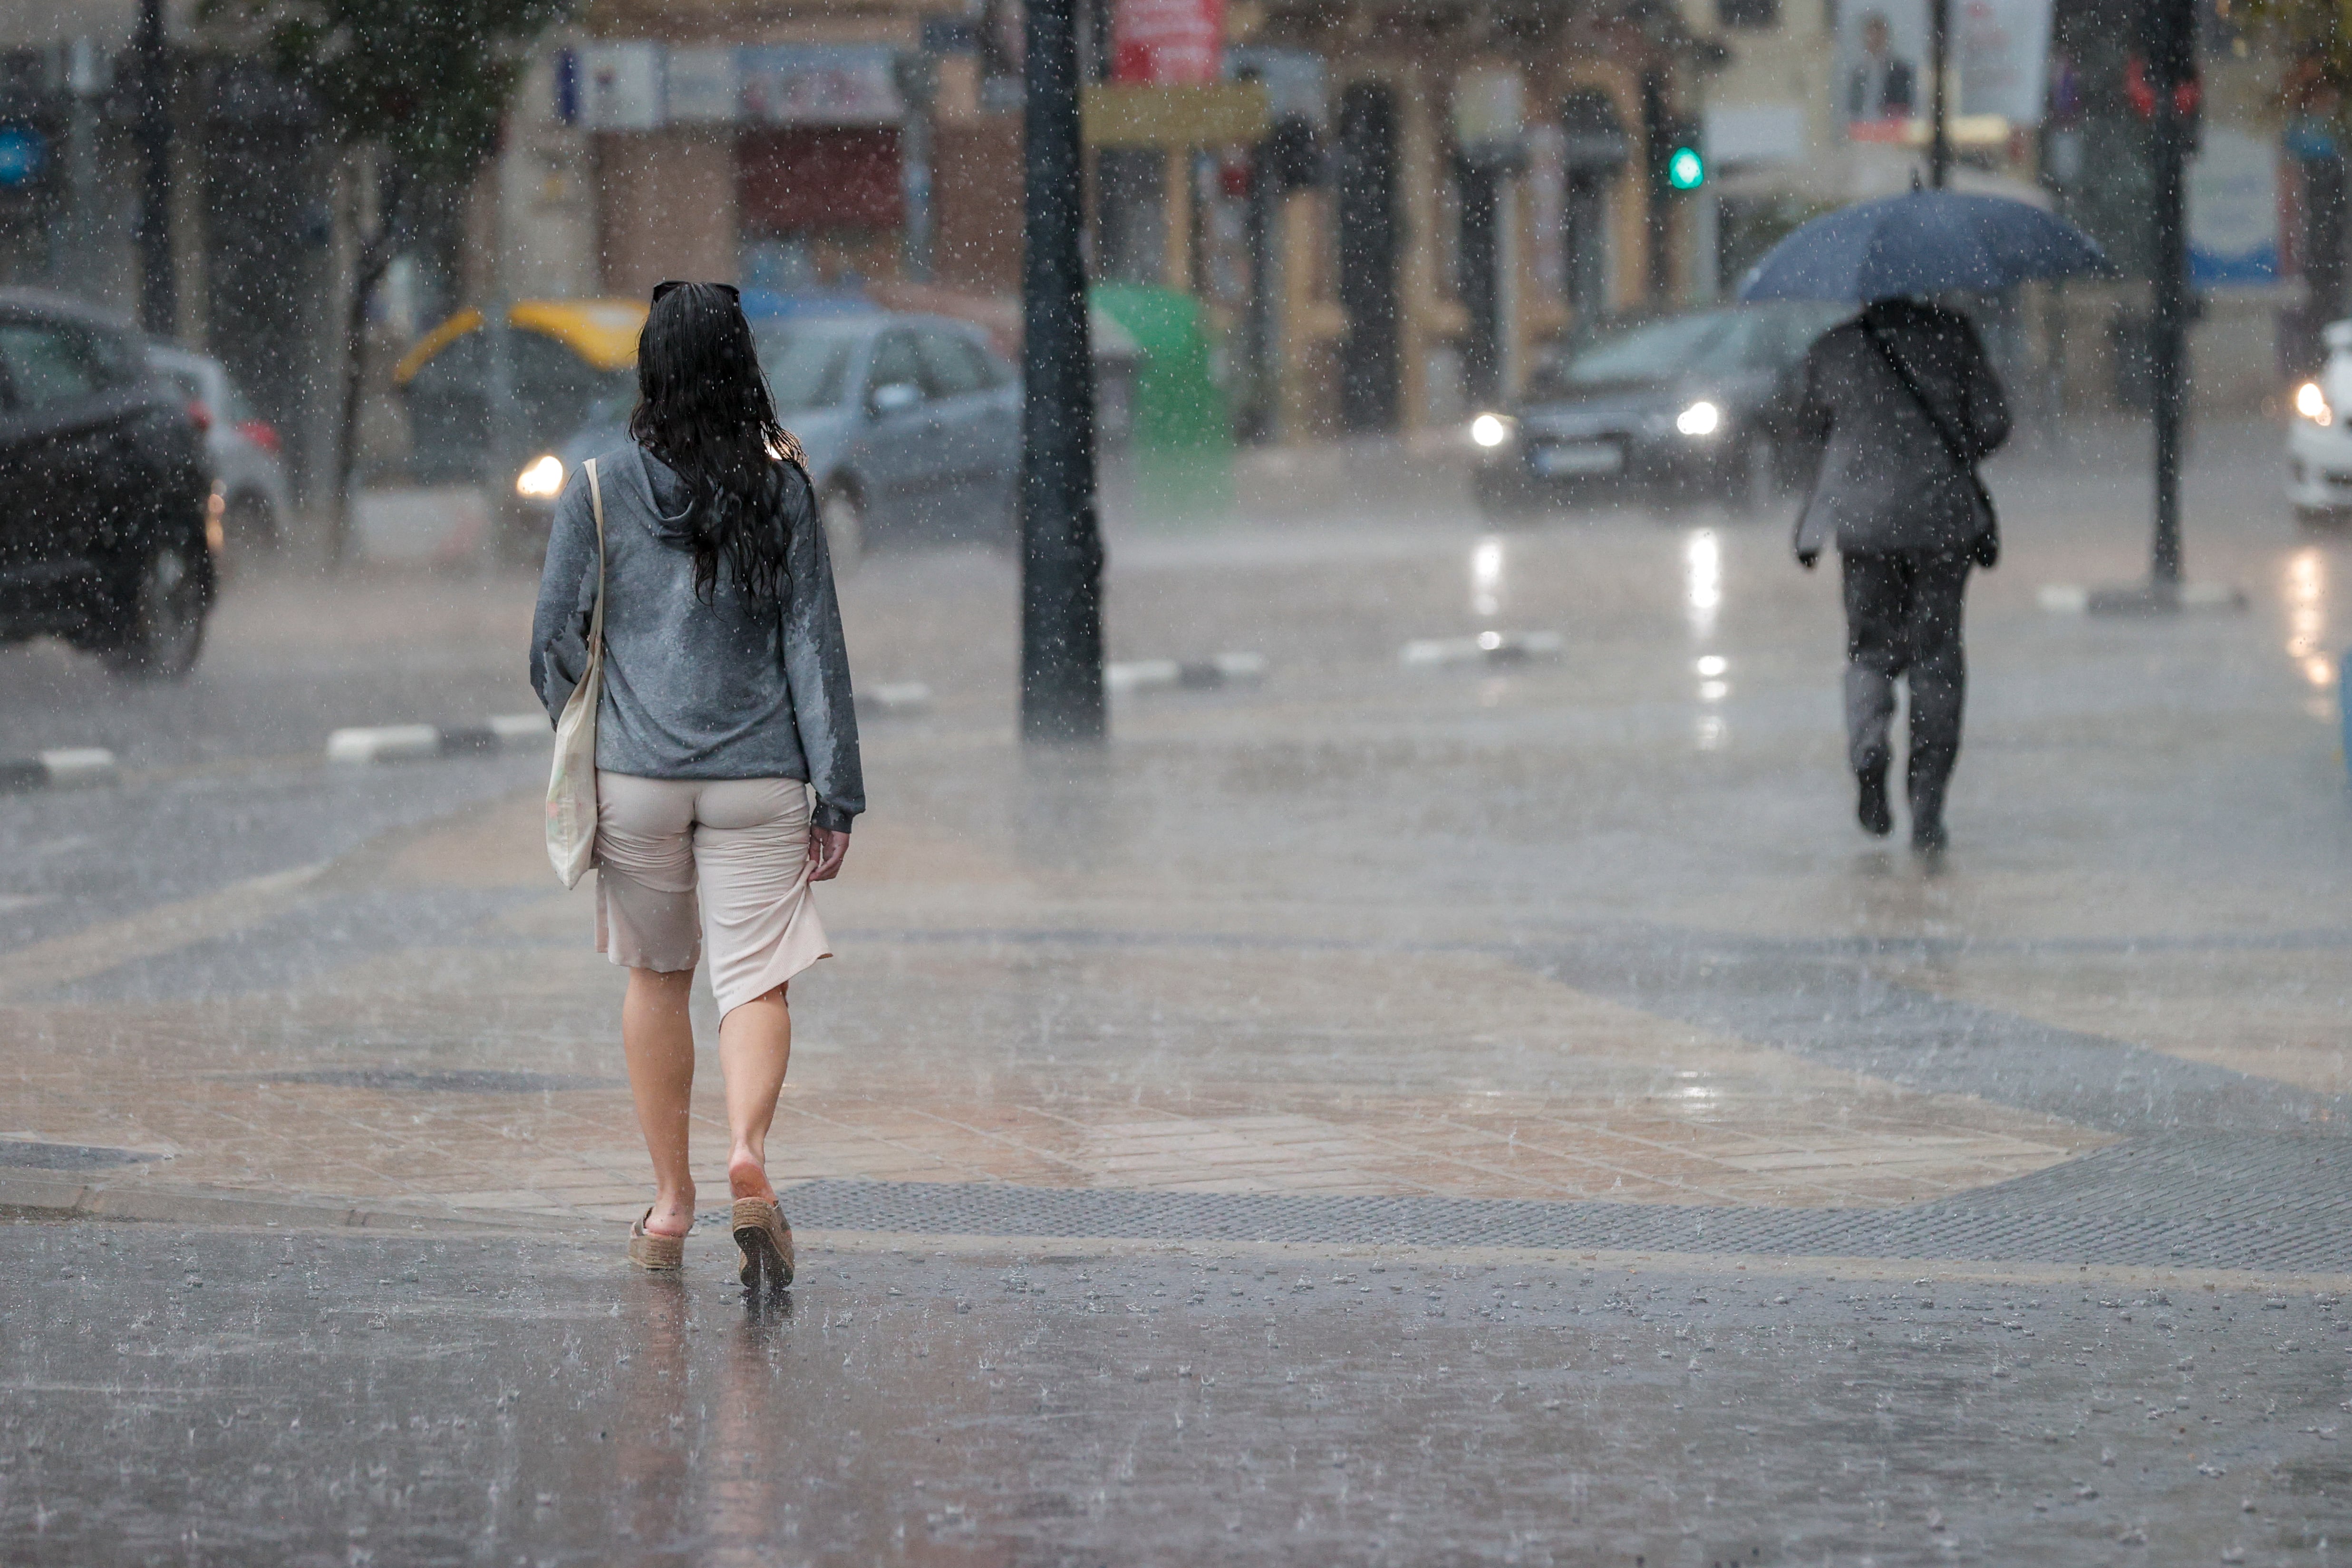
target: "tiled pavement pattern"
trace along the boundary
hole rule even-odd
[[[1728,1041],[1705,1041],[1475,954],[1436,954],[1465,990],[1496,977],[1524,985],[1554,1026],[1592,1019],[1580,1073],[1602,1093],[1394,1093],[1270,1081],[1238,1090],[1096,1084],[995,1076],[982,1099],[859,1069],[821,1038],[803,1045],[772,1142],[776,1181],[855,1178],[1197,1192],[1314,1192],[1719,1204],[1897,1204],[2027,1173],[2104,1138],[1962,1096],[1915,1096],[1838,1080]],[[279,1196],[333,1194],[392,1205],[623,1215],[640,1196],[645,1159],[625,1089],[591,1050],[557,1058],[518,1038],[518,1016],[542,996],[612,994],[613,971],[572,942],[506,940],[472,954],[424,946],[341,976],[329,997],[270,989],[187,1004],[76,1002],[0,1012],[29,1053],[0,1089],[0,1134],[159,1152],[141,1176]],[[413,994],[425,975],[489,1011],[489,1029],[520,1047],[490,1068],[442,1068],[475,1025],[441,998]],[[581,918],[581,901],[558,896],[524,902],[509,921],[478,921],[478,901],[444,905],[464,930]],[[352,1018],[426,1063],[354,1068]],[[300,905],[257,931],[281,963],[298,928],[323,916]],[[723,1134],[714,1076],[705,1069],[701,1110],[709,1148]],[[1160,957],[1149,945],[1128,945],[1121,963],[1140,984]],[[530,801],[498,811],[521,836],[530,826]],[[975,936],[976,962],[1004,963],[1004,945]],[[1185,942],[1172,963],[1189,972],[1205,950]],[[1638,1058],[1661,1050],[1687,1064],[1661,1068]],[[927,942],[914,954],[934,962],[948,945]]]
[[[2340,1131],[2352,941],[2338,917],[2352,839],[2329,709],[2281,646],[2338,636],[2277,590],[2352,567],[2341,547],[2260,534],[2200,542],[2200,569],[2245,582],[2257,611],[2155,627],[2057,620],[2032,606],[2036,581],[2094,579],[2120,557],[2095,530],[2017,528],[2010,563],[1978,589],[1972,722],[1949,871],[1936,879],[1852,835],[1837,767],[1833,594],[1788,567],[1774,532],[1631,517],[1507,539],[1501,618],[1573,634],[1559,665],[1401,676],[1399,641],[1464,626],[1472,532],[1420,527],[1124,541],[1115,584],[1119,657],[1255,646],[1274,660],[1264,688],[1123,703],[1107,759],[1024,758],[1010,741],[1011,578],[1000,561],[958,556],[875,563],[846,593],[863,678],[933,682],[938,712],[868,734],[877,805],[825,909],[842,954],[795,989],[802,1038],[772,1152],[780,1179],[1180,1194],[1385,1196],[1801,1210],[1927,1204],[2064,1165],[2074,1155],[2209,1132]],[[612,1044],[617,975],[587,950],[583,900],[551,893],[537,848],[530,766],[467,763],[504,795],[289,875],[187,899],[0,953],[0,1134],[163,1153],[107,1179],[443,1212],[620,1217],[642,1202],[644,1163]],[[1717,691],[1694,677],[1699,654],[1728,661]],[[432,650],[431,668],[473,668],[455,644]],[[118,805],[135,818],[158,796],[133,784]]]

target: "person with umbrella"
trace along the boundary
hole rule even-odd
[[[1998,198],[1915,191],[1910,195],[1862,204],[1803,226],[1777,246],[1742,282],[1741,299],[1826,299],[1862,301],[1861,313],[1815,342],[1804,363],[1801,420],[1822,457],[1813,488],[1799,515],[1793,542],[1798,561],[1810,571],[1830,546],[1841,552],[1847,644],[1844,698],[1849,763],[1857,780],[1857,818],[1869,834],[1885,837],[1895,824],[1887,790],[1896,682],[1908,677],[1910,700],[1906,784],[1914,850],[1932,858],[1946,848],[1945,799],[1960,743],[1966,679],[1961,613],[1969,572],[1999,562],[1999,524],[1976,466],[2005,439],[2011,423],[2000,384],[1968,318],[1933,300],[1950,290],[1999,291],[2026,278],[2103,269],[2105,260],[2087,236],[2032,206]]]
[[[1944,847],[1943,802],[1959,744],[1966,679],[1960,616],[1970,568],[1995,566],[2000,548],[1998,526],[1974,466],[2000,445],[2011,426],[2002,391],[1968,318],[1926,300],[1879,299],[1813,343],[1805,362],[1802,420],[1822,452],[1819,479],[1796,524],[1796,559],[1809,570],[1832,542],[1841,553],[1848,658],[1843,685],[1849,761],[1859,783],[1858,818],[1866,832],[1885,837],[1894,826],[1887,789],[1896,681],[1908,676],[1910,704],[1906,784],[1914,849],[1932,855]]]

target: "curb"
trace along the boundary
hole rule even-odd
[[[256,1197],[202,1188],[138,1184],[121,1186],[78,1181],[63,1176],[0,1172],[0,1208],[27,1211],[49,1217],[289,1228],[409,1228],[507,1230],[544,1224],[543,1215],[519,1220],[368,1207],[357,1204]]]
[[[120,770],[114,753],[105,748],[49,749],[26,759],[0,759],[0,794],[120,783]]]
[[[1560,658],[1565,649],[1564,638],[1558,633],[1538,631],[1524,633],[1488,631],[1471,637],[1414,640],[1405,644],[1400,652],[1400,662],[1408,668],[1428,668],[1469,662],[1503,665]]]
[[[932,690],[923,682],[909,681],[881,685],[856,694],[856,706],[860,713],[870,711],[882,716],[908,716],[929,711],[932,702]]]
[[[2229,584],[2187,583],[2166,594],[2145,584],[2096,587],[2061,584],[2042,584],[2036,592],[2041,609],[2053,614],[2123,615],[2149,616],[2192,610],[2244,610],[2249,603],[2243,590]]]
[[[483,724],[467,726],[439,726],[422,724],[345,728],[331,731],[326,745],[326,759],[331,763],[362,764],[417,759],[490,753],[509,749],[527,749],[534,743],[551,745],[552,732],[544,716],[538,714],[495,716]]]
[[[1104,668],[1107,689],[1118,693],[1165,689],[1212,689],[1235,684],[1253,683],[1263,679],[1268,667],[1265,656],[1252,652],[1225,652],[1202,660],[1155,659],[1108,663]]]

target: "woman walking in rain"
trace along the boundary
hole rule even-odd
[[[1911,299],[1881,299],[1819,340],[1809,353],[1804,374],[1804,417],[1823,451],[1816,487],[1797,521],[1797,560],[1810,571],[1829,544],[1842,554],[1848,656],[1843,691],[1851,766],[1858,780],[1858,821],[1872,836],[1888,835],[1895,824],[1886,789],[1896,679],[1908,675],[1910,704],[1906,783],[1913,848],[1932,858],[1945,848],[1945,795],[1959,746],[1965,689],[1962,606],[1969,570],[1995,565],[2000,550],[1996,520],[1975,466],[2004,440],[2010,423],[2002,393],[1972,326],[1957,311]]]
[[[779,426],[736,289],[721,284],[666,282],[656,288],[637,353],[639,399],[629,424],[632,443],[601,456],[571,479],[556,508],[534,621],[530,675],[552,717],[588,675],[601,592],[603,658],[593,739],[599,950],[629,971],[621,1026],[629,1079],[656,1181],[654,1203],[632,1229],[628,1258],[646,1268],[677,1268],[697,1203],[688,1149],[694,1047],[688,1002],[694,969],[707,956],[720,1020],[719,1044],[729,1125],[732,1230],[746,1286],[790,1283],[793,1241],[765,1169],[765,1142],[786,1074],[791,1041],[788,982],[828,952],[810,886],[838,875],[864,798],[850,679],[829,557],[797,443]]]

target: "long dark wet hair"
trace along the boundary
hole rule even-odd
[[[629,418],[629,435],[684,479],[696,501],[688,524],[693,557],[695,592],[708,601],[715,592],[722,557],[737,588],[756,601],[777,602],[789,593],[789,522],[784,496],[784,456],[798,448],[781,426],[736,289],[720,284],[687,282],[658,285],[640,337],[637,359],[639,399]]]

